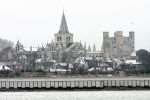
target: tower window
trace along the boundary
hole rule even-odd
[[[67,37],[66,40],[69,41],[70,41],[70,37]]]
[[[61,44],[61,47],[63,47],[63,44]]]
[[[57,41],[61,41],[63,39],[61,37],[57,37]]]

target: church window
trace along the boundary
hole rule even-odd
[[[61,41],[63,39],[61,37],[57,37],[57,41]]]
[[[66,40],[69,41],[70,41],[70,37],[67,37]]]

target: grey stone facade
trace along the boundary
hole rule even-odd
[[[128,37],[124,36],[123,37],[123,32],[121,31],[117,31],[114,33],[114,37],[109,37],[109,32],[103,32],[103,42],[102,49],[104,53],[105,56],[108,57],[116,57],[114,58],[126,57],[130,56],[135,49],[134,44],[134,33],[133,31],[129,32],[129,36]]]
[[[69,47],[69,46],[73,44],[73,34],[69,32],[66,20],[64,13],[63,13],[61,22],[59,32],[55,34],[55,38],[56,48],[61,49],[59,48],[64,48],[65,49]]]

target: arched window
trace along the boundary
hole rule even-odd
[[[61,41],[63,39],[61,37],[57,37],[57,41]]]
[[[67,37],[66,40],[69,41],[70,41],[70,37]]]

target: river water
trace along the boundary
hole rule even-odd
[[[35,91],[33,92],[0,92],[0,100],[150,100],[150,91],[45,91],[39,92]]]

